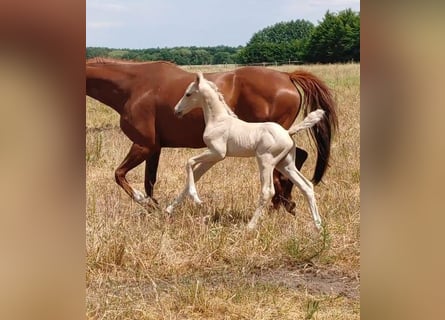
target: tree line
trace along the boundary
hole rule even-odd
[[[98,47],[87,47],[86,54],[87,58],[99,57],[104,57],[124,59],[140,61],[152,61],[159,60],[172,61],[180,65],[194,65],[217,64],[231,64],[239,62],[237,56],[242,47],[217,46],[213,47],[199,47],[193,46],[191,47],[155,48],[143,49],[117,49]]]
[[[256,32],[245,46],[232,47],[228,46],[200,47],[193,46],[189,47],[158,48],[142,49],[118,49],[99,47],[86,47],[86,58],[103,57],[125,59],[137,61],[147,61],[162,60],[171,61],[181,65],[229,64],[288,63],[334,63],[339,62],[360,61],[360,13],[347,9],[337,13],[327,12],[322,20],[317,26],[306,20],[295,20],[287,22],[280,22]]]

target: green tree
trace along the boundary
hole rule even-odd
[[[212,58],[208,51],[204,49],[199,48],[192,51],[192,52],[190,64],[197,65],[206,64],[210,64],[212,59]]]
[[[108,57],[112,58],[116,58],[119,59],[128,54],[128,50],[112,50],[108,53]]]
[[[86,57],[87,59],[97,57],[108,57],[108,53],[112,51],[114,49],[111,49],[103,47],[87,47],[86,50]]]
[[[165,59],[163,60],[169,60],[173,61],[178,64],[185,65],[190,64],[191,62],[192,54],[192,50],[188,48],[175,48],[171,49],[164,49],[169,52],[169,56]]]
[[[281,22],[277,23],[272,26],[267,27],[254,34],[251,39],[247,45],[251,43],[273,43],[277,44],[289,42],[296,40],[304,39],[309,37],[315,26],[311,22],[304,20],[293,20],[288,22]]]
[[[254,34],[246,46],[246,47],[240,50],[238,57],[239,62],[244,63],[279,62],[300,60],[304,53],[304,44],[309,38],[315,26],[310,22],[305,20],[296,20],[288,22],[281,22],[263,29]]]
[[[323,21],[316,27],[309,40],[305,48],[305,57],[307,61],[311,62],[332,63],[337,62],[360,61],[360,17],[359,13],[353,12],[350,8],[336,14],[328,11],[325,15]]]
[[[235,62],[233,61],[230,53],[226,51],[218,51],[213,55],[213,59],[212,63],[215,64],[230,64]]]

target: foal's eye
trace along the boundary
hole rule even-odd
[[[186,93],[186,97],[192,96],[191,95],[191,93]]]

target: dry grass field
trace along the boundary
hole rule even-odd
[[[265,214],[257,231],[246,233],[245,227],[254,210],[259,194],[259,177],[255,160],[228,158],[211,169],[197,184],[198,192],[205,205],[197,207],[188,202],[178,208],[173,221],[168,221],[162,211],[148,212],[130,199],[114,181],[114,171],[128,152],[131,143],[119,129],[118,116],[113,110],[87,97],[86,134],[87,187],[86,230],[87,280],[87,319],[360,319],[360,244],[360,64],[340,65],[310,65],[273,67],[280,70],[305,69],[321,77],[333,90],[338,106],[339,130],[333,141],[332,161],[323,182],[315,188],[319,209],[326,228],[322,235],[316,231],[307,204],[298,190],[294,187],[293,196],[297,203],[297,216],[292,216],[282,209]],[[195,149],[162,149],[155,194],[163,208],[179,193],[185,180],[185,162],[191,156],[200,153]],[[308,178],[312,177],[315,159],[314,148],[306,133],[300,133],[293,138],[311,154],[302,171]],[[127,177],[132,185],[143,191],[143,164],[129,173]],[[229,67],[187,67],[191,71],[227,71]]]

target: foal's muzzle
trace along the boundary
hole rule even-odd
[[[175,110],[174,113],[175,116],[179,118],[182,118],[183,114],[182,111]]]

